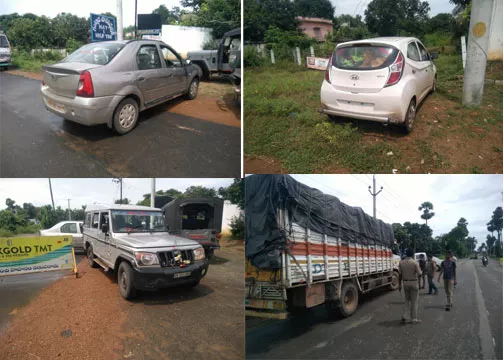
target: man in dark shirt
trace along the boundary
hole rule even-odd
[[[426,267],[426,263],[424,254],[420,254],[420,258],[418,262],[422,273],[418,278],[418,288],[420,289],[424,289],[425,287],[425,283]]]
[[[441,267],[440,272],[438,276],[438,282],[440,282],[440,278],[443,273],[444,285],[447,298],[447,303],[445,309],[447,311],[449,311],[453,305],[453,291],[454,287],[457,283],[456,276],[456,263],[451,259],[454,254],[450,250],[446,254],[445,260],[441,263]]]

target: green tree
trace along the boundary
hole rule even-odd
[[[494,244],[495,244],[497,239],[492,235],[487,235],[486,242],[486,247],[487,251],[489,254],[493,254],[494,252]]]
[[[243,178],[235,178],[230,186],[224,187],[219,188],[218,192],[219,196],[226,200],[229,200],[232,204],[237,205],[240,209],[244,209],[244,198],[245,184]]]
[[[159,7],[152,11],[152,14],[159,14],[161,17],[161,22],[166,25],[175,23],[179,21],[180,17],[180,8],[176,7],[171,11],[164,5],[163,4],[159,6]]]
[[[241,21],[241,11],[240,0],[207,0],[201,4],[201,6],[196,14],[196,17],[189,21],[189,25],[212,28],[214,38],[221,38],[225,32],[240,27]],[[184,24],[183,19],[180,24]]]
[[[297,16],[308,17],[312,17],[328,19],[332,20],[334,16],[335,9],[330,0],[294,0],[294,11]]]
[[[174,198],[178,198],[183,197],[184,194],[178,190],[172,188],[165,191],[164,190],[160,190],[156,191],[156,196],[170,196]],[[152,205],[151,204],[151,194],[149,193],[150,194],[145,194],[143,195],[144,199],[143,200],[138,202],[137,205],[148,206]]]
[[[57,211],[54,211],[50,205],[47,205],[40,208],[40,223],[42,227],[42,228],[47,229],[53,226],[57,223],[58,223],[58,216],[56,212]]]
[[[7,210],[13,211],[15,208],[15,201],[9,198],[7,198],[5,204],[6,202]]]
[[[215,189],[202,186],[191,186],[185,190],[183,197],[188,198],[194,197],[195,198],[199,197],[204,198],[211,197],[215,197],[217,196],[217,192]]]
[[[35,219],[37,215],[37,209],[33,204],[29,203],[24,203],[23,206],[23,208],[25,212],[28,219]]]
[[[296,30],[297,27],[296,16],[294,5],[290,0],[244,0],[244,9],[247,9],[244,13],[244,39],[252,41],[263,41],[265,33],[269,27],[276,27],[282,30]]]
[[[433,210],[433,204],[430,202],[424,202],[419,206],[418,210],[423,212],[422,213],[421,218],[424,220],[426,225],[428,224],[428,220],[432,218],[435,214],[435,213],[430,210]]]
[[[180,5],[185,8],[191,8],[195,11],[197,11],[201,8],[202,4],[206,2],[206,0],[180,0]]]
[[[428,13],[430,9],[428,2],[417,0],[374,0],[369,3],[365,13],[365,20],[369,30],[382,36],[415,35],[423,34],[426,23],[428,19]]]
[[[121,199],[115,200],[115,204],[126,204],[126,205],[131,203],[131,201],[127,198],[123,198],[121,202]]]

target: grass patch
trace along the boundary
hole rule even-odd
[[[61,60],[61,56],[53,52],[33,56],[26,52],[18,51],[13,51],[12,56],[12,65],[17,69],[23,71],[41,73],[43,65],[53,64]]]

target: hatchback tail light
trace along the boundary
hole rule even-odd
[[[389,67],[390,71],[389,77],[385,86],[390,86],[395,84],[401,79],[404,67],[404,58],[401,52],[399,52],[396,59],[393,64]]]
[[[328,64],[326,71],[325,72],[325,80],[329,83],[331,84],[330,75],[330,71],[332,67],[332,63],[333,55],[330,56]]]
[[[92,80],[91,75],[88,71],[83,71],[80,75],[78,87],[76,96],[87,97],[94,97],[94,92]]]

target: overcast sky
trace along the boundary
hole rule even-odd
[[[63,12],[71,13],[83,17],[88,17],[90,13],[102,13],[109,12],[115,15],[116,11],[116,0],[101,0],[69,1],[47,0],[43,1],[37,0],[6,0],[0,2],[0,14],[7,14],[16,12],[22,14],[30,12],[39,15],[45,15],[49,17],[55,17],[58,13]],[[372,0],[331,0],[336,9],[336,15],[347,14],[353,15],[358,14],[363,15],[367,5]],[[160,5],[163,4],[169,9],[175,6],[180,6],[180,0],[139,0],[137,3],[139,14],[146,13],[150,13]],[[454,6],[447,0],[428,0],[431,10],[429,15],[433,16],[439,13],[451,12]],[[123,0],[123,10],[124,26],[134,25],[135,0]]]
[[[67,209],[67,199],[71,199],[70,205],[72,209],[97,202],[104,203],[111,203],[120,198],[119,184],[113,183],[112,179],[100,178],[96,179],[51,179],[55,205]],[[5,209],[5,199],[10,198],[20,206],[24,203],[32,203],[37,206],[51,204],[51,200],[48,179],[0,179],[0,209]],[[179,178],[175,179],[157,178],[156,183],[156,190],[166,190],[173,188],[183,192],[187,187],[200,185],[217,189],[232,184],[233,180],[221,178],[215,179],[204,178],[190,179]],[[134,204],[143,199],[143,194],[150,193],[151,185],[151,179],[123,178],[123,198],[128,198]]]
[[[377,197],[377,217],[388,223],[424,222],[420,217],[421,213],[418,208],[422,202],[429,201],[433,203],[435,215],[427,224],[433,229],[434,236],[449,232],[463,216],[468,222],[468,231],[480,242],[484,242],[488,233],[486,225],[496,207],[502,206],[502,175],[390,175],[376,175],[377,191],[383,186],[383,190]],[[361,207],[367,214],[372,215],[372,197],[368,191],[368,186],[372,184],[372,175],[355,175],[292,175],[295,179],[305,184],[337,197],[348,205]]]

